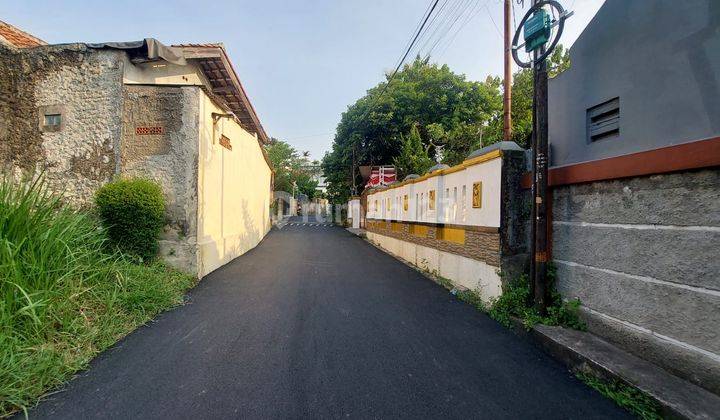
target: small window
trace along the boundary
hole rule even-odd
[[[620,133],[620,111],[619,96],[613,99],[587,109],[586,114],[587,136],[587,142],[590,143],[601,140],[618,137]]]
[[[44,105],[39,107],[38,108],[37,119],[40,132],[57,132],[61,130],[65,124],[63,121],[64,107],[61,105]]]
[[[44,125],[47,126],[60,126],[61,124],[61,114],[45,114],[44,117]]]

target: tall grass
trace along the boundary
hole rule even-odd
[[[42,394],[64,382],[74,372],[84,367],[98,353],[161,311],[181,302],[183,292],[194,284],[193,278],[158,264],[148,266],[136,265],[117,253],[109,250],[106,233],[92,214],[67,207],[60,196],[48,191],[41,178],[28,182],[14,183],[6,179],[0,182],[0,417],[34,404]]]

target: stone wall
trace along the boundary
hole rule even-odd
[[[424,223],[402,222],[396,222],[381,220],[369,220],[366,225],[366,230],[408,242],[440,250],[484,262],[498,268],[500,264],[500,238],[497,228],[489,228],[470,226],[446,225],[440,225]],[[439,239],[437,233],[439,228],[446,226],[464,230],[464,242],[460,243]],[[412,226],[423,226],[427,227],[427,232],[421,235],[409,232]],[[392,227],[393,223],[397,226],[395,231]]]
[[[121,51],[89,50],[82,44],[68,44],[24,49],[16,49],[0,44],[0,145],[0,161],[6,173],[12,173],[16,178],[43,172],[51,188],[62,191],[72,203],[86,205],[92,202],[94,192],[102,184],[112,179],[116,172],[120,135],[122,100],[122,78],[123,68]],[[60,113],[62,124],[52,129],[42,128],[44,111]]]
[[[591,331],[608,338],[640,356],[645,358],[716,393],[720,393],[720,260],[720,169],[707,169],[688,172],[579,184],[554,188],[553,204],[553,255],[558,271],[558,288],[565,297],[581,299]]]
[[[487,303],[491,302],[502,294],[502,288],[498,268],[481,261],[438,249],[434,247],[426,246],[387,235],[387,230],[382,234],[375,231],[366,231],[367,239],[389,253],[423,270],[443,277],[451,281],[454,286],[471,290],[478,292],[481,298]]]
[[[122,124],[122,140],[120,170],[123,175],[149,178],[161,184],[166,199],[168,224],[165,229],[161,243],[161,253],[167,262],[190,272],[197,272],[198,145],[199,139],[199,117],[200,87],[184,87],[137,85],[127,85],[123,87],[124,105]]]

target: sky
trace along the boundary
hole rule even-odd
[[[203,2],[183,0],[164,1],[136,0],[94,1],[69,0],[0,0],[0,19],[20,28],[50,43],[128,41],[152,37],[166,44],[223,42],[268,135],[285,140],[301,151],[309,151],[312,159],[320,159],[331,146],[335,129],[343,112],[369,89],[384,79],[384,74],[393,70],[431,1],[427,0],[315,0],[298,1],[264,0],[260,1],[216,0]],[[484,80],[487,75],[502,75],[502,40],[503,0],[440,0],[436,10],[445,9],[427,35],[435,35],[421,50],[426,53],[437,38],[441,38],[431,55],[431,61],[446,64],[455,72],[465,74],[469,80]],[[561,43],[570,47],[605,0],[563,0],[562,4],[576,13],[567,22]],[[433,32],[445,16],[461,16],[443,38],[443,29]],[[522,7],[514,0],[517,21],[521,20]]]

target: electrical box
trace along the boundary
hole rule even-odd
[[[524,33],[525,47],[526,52],[531,52],[539,48],[549,41],[551,33],[551,24],[550,17],[546,10],[541,8],[528,19],[523,26]]]

